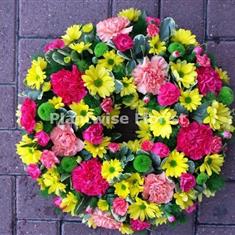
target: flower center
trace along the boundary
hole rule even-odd
[[[110,167],[109,170],[110,173],[114,173],[115,172],[115,168],[114,167]]]
[[[185,103],[189,104],[190,102],[191,104],[192,99],[189,97],[185,97]]]
[[[142,210],[145,210],[146,208],[147,207],[143,204],[141,204],[139,208]]]
[[[114,60],[112,59],[108,59],[108,63],[109,65],[113,65],[114,64]]]
[[[99,78],[95,80],[94,81],[94,85],[97,87],[101,87],[103,83],[103,81]]]
[[[81,116],[85,117],[87,115],[87,111],[86,110],[82,110],[80,113]]]
[[[122,183],[121,188],[122,190],[126,190],[126,186],[123,184]]]
[[[172,167],[176,167],[177,166],[177,162],[175,160],[171,160],[170,163],[171,168]]]
[[[164,118],[162,117],[158,119],[158,121],[160,125],[164,125],[166,122]]]
[[[184,77],[184,73],[182,71],[178,71],[178,73],[181,78]]]
[[[213,160],[209,158],[207,161],[208,165],[211,165],[212,161]]]

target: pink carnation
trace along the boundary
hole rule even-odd
[[[102,41],[107,42],[115,37],[120,34],[127,34],[131,32],[132,30],[132,26],[128,27],[127,26],[129,25],[130,21],[127,19],[123,17],[112,17],[100,22],[99,22],[96,27],[98,36]]]
[[[221,152],[222,148],[222,141],[221,137],[217,136],[214,136],[212,140],[210,148],[210,152],[211,154],[216,153],[217,153]]]
[[[166,203],[170,202],[173,196],[174,192],[175,185],[173,181],[172,181],[166,177],[165,173],[162,173],[158,175],[152,174],[150,174],[145,177],[144,188],[143,194],[143,198],[155,203],[159,204]]]
[[[110,143],[108,146],[108,150],[109,148],[110,152],[115,153],[120,150],[120,144],[116,143]]]
[[[133,74],[138,91],[143,94],[150,93],[154,94],[154,95],[158,94],[161,86],[166,82],[168,71],[168,65],[164,58],[160,56],[153,56],[150,61],[146,56],[144,59],[143,64],[139,64],[133,71]]]
[[[231,139],[232,137],[232,136],[231,132],[227,131],[224,131],[222,134],[225,139]]]
[[[101,106],[102,110],[106,113],[110,113],[113,109],[113,102],[111,98],[107,98],[103,99],[103,100],[100,106]]]
[[[61,39],[56,39],[52,41],[45,45],[44,50],[46,52],[53,51],[51,50],[57,49],[61,49],[65,47],[64,41]]]
[[[76,136],[71,126],[67,124],[65,125],[59,125],[53,129],[50,136],[52,141],[54,145],[52,148],[52,150],[56,155],[61,156],[72,156],[83,149],[84,145],[82,141],[78,138]]]
[[[89,196],[100,196],[104,194],[108,188],[109,186],[108,182],[104,179],[102,178],[101,171],[101,163],[96,159],[92,159],[81,163],[80,166],[77,167],[73,170],[72,175],[72,180],[73,188],[77,191],[85,194]]]
[[[37,139],[38,144],[42,146],[43,147],[45,147],[48,143],[50,140],[50,136],[44,131],[40,131],[35,134],[35,138]]]
[[[62,202],[62,198],[58,196],[56,196],[53,200],[54,205],[58,208],[60,208],[60,206]]]
[[[87,92],[84,86],[84,82],[81,78],[81,74],[76,65],[73,65],[72,70],[72,71],[67,70],[63,69],[55,73],[51,74],[51,79],[52,89],[54,93],[58,96],[62,97],[64,103],[69,105],[73,102],[80,102],[85,96]]]
[[[153,148],[152,146],[151,152],[157,155],[161,158],[167,157],[169,155],[170,151],[168,147],[168,146],[163,143],[159,142],[155,142],[157,143],[154,143]]]
[[[209,67],[211,66],[211,62],[210,59],[206,54],[202,55],[196,54],[197,63],[201,66],[204,67]]]
[[[179,119],[179,125],[182,127],[188,127],[190,123],[190,122],[187,115],[183,114],[180,114]]]
[[[149,24],[153,23],[157,25],[158,27],[160,24],[160,20],[161,19],[150,16],[147,16],[146,19],[147,23]]]
[[[185,153],[185,155],[194,160],[198,160],[202,158],[204,156],[210,153],[210,147],[212,142],[213,134],[213,133],[209,126],[195,122],[191,122],[188,127],[182,128],[179,131],[177,138],[177,150]]]
[[[143,151],[150,152],[152,149],[154,145],[154,143],[153,142],[148,140],[144,140],[141,144],[141,148]]]
[[[147,34],[149,37],[153,37],[157,35],[159,32],[159,28],[154,24],[149,24],[147,27]]]
[[[198,67],[197,70],[198,78],[197,76],[199,90],[201,94],[205,95],[210,92],[216,93],[216,94],[221,90],[222,86],[222,82],[217,72],[211,67]]]
[[[195,203],[191,206],[190,206],[184,210],[188,213],[189,214],[190,214],[196,210],[197,206],[197,204]]]
[[[32,176],[30,177],[35,180],[38,179],[41,174],[41,172],[37,164],[29,164],[27,167],[26,172],[30,175],[28,176]]]
[[[21,107],[21,111],[20,124],[28,133],[32,133],[35,127],[36,123],[35,119],[36,113],[36,109],[37,107],[35,102],[29,98],[26,98],[23,103]]]
[[[146,221],[142,221],[137,219],[138,220],[132,220],[130,221],[131,229],[135,231],[140,231],[150,228],[150,223]]]
[[[180,91],[178,87],[172,83],[170,82],[166,82],[165,84],[160,87],[159,94],[157,98],[158,99],[158,103],[162,106],[166,106],[171,105],[177,102],[179,98],[180,94]]]
[[[181,190],[185,192],[189,192],[191,189],[195,187],[196,183],[195,177],[192,174],[188,173],[183,173],[182,175],[181,173],[180,180],[180,186]]]
[[[172,223],[176,221],[176,219],[174,215],[169,215],[171,216],[167,216],[169,217],[167,218],[170,223]]]
[[[127,212],[129,205],[124,199],[120,198],[116,197],[118,198],[115,198],[113,201],[113,205],[112,205],[114,213],[115,213],[120,216],[124,216]]]
[[[115,46],[119,51],[123,52],[132,48],[134,44],[133,41],[133,39],[127,34],[121,34],[117,35],[115,38],[114,37],[112,41],[113,41]]]
[[[90,125],[83,133],[83,139],[95,145],[97,145],[101,143],[103,139],[103,128],[102,124],[98,123],[97,123]]]
[[[42,153],[40,160],[44,166],[48,169],[49,169],[55,166],[56,163],[59,163],[59,159],[58,159],[53,151],[48,150],[44,150]]]
[[[199,55],[203,53],[203,48],[199,46],[196,46],[193,50],[193,51],[196,55],[199,54]]]

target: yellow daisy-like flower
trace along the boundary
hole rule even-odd
[[[74,41],[79,39],[80,38],[82,34],[81,29],[81,25],[80,25],[76,24],[78,25],[73,25],[69,27],[66,31],[66,33],[63,37],[62,35],[63,42],[64,40],[65,45],[67,45]]]
[[[44,82],[42,85],[42,91],[45,92],[52,90],[51,89],[51,83],[49,82]]]
[[[197,89],[192,89],[194,90],[181,91],[181,95],[179,99],[182,106],[188,110],[188,111],[192,112],[192,111],[197,109],[200,104],[201,106],[201,101],[202,97],[199,93],[199,90]]]
[[[76,215],[75,214],[76,204],[77,206],[78,201],[77,197],[71,192],[70,192],[66,195],[65,199],[64,197],[60,205],[61,209],[62,208],[63,212],[71,213],[72,216]]]
[[[229,78],[227,71],[224,71],[220,68],[216,67],[215,69],[216,71],[219,75],[220,79],[224,82],[228,84],[230,80],[230,76]]]
[[[145,201],[139,198],[136,198],[136,202],[129,206],[128,211],[129,215],[130,213],[130,218],[135,220],[137,219],[141,219],[139,220],[143,221],[146,219],[150,219],[154,218],[159,217],[162,215],[162,212],[156,203],[153,203]]]
[[[196,36],[192,34],[192,32],[190,30],[180,29],[176,31],[175,32],[175,33],[172,38],[172,41],[182,43],[180,44],[189,45],[196,45],[199,43],[196,40]]]
[[[87,50],[91,55],[93,53],[91,49],[90,48],[92,44],[93,43],[84,43],[82,40],[82,42],[70,44],[69,47],[74,50],[78,53],[81,54],[82,52]]]
[[[183,157],[185,156],[184,153],[173,150],[175,151],[172,151],[165,161],[162,166],[162,169],[165,170],[166,175],[172,177],[176,177],[176,178],[180,177],[181,174],[187,172],[188,168],[189,167],[187,163],[188,163],[188,158]]]
[[[88,23],[82,26],[82,31],[85,33],[90,33],[93,29],[94,28],[92,23]]]
[[[121,234],[125,234],[129,235],[134,233],[134,232],[129,225],[125,224],[122,223],[122,224],[119,230],[121,233]]]
[[[124,180],[120,182],[114,184],[115,192],[115,194],[124,199],[130,194],[129,183],[126,181]]]
[[[108,51],[103,54],[103,59],[98,60],[98,64],[107,69],[111,70],[116,66],[120,65],[124,60],[123,58],[116,54],[114,50],[110,50],[112,51]]]
[[[194,204],[194,203],[193,199],[194,200],[196,199],[196,195],[194,190],[190,190],[189,192],[176,192],[174,195],[175,200],[177,205],[179,205],[182,210],[186,209]]]
[[[166,45],[165,47],[166,43],[163,41],[161,41],[159,35],[152,37],[149,41],[150,50],[149,51],[150,54],[159,55],[164,54],[166,50]]]
[[[99,65],[98,64],[95,68],[93,65],[91,65],[88,70],[85,71],[85,75],[82,76],[83,81],[84,79],[85,84],[89,91],[92,96],[93,94],[93,96],[97,94],[101,97],[104,98],[111,95],[111,94],[115,89],[115,85],[113,77],[112,78],[108,70],[106,70],[103,66]]]
[[[25,85],[33,89],[35,89],[39,90],[41,86],[46,78],[46,74],[44,70],[46,68],[47,64],[47,63],[43,58],[39,57],[37,59],[32,61],[32,65],[30,69],[28,71],[25,80]]]
[[[54,96],[54,97],[51,98],[53,99],[50,99],[47,101],[53,105],[55,109],[59,109],[63,107],[64,107],[64,102],[63,104],[62,99],[63,98],[59,97]]]
[[[189,88],[190,86],[195,84],[196,79],[197,75],[195,64],[191,63],[187,63],[186,61],[181,61],[183,62],[171,63],[170,62],[171,68],[172,74],[173,74],[180,86],[182,83],[185,88]]]
[[[121,109],[120,105],[115,105],[111,112],[110,113],[106,113],[102,114],[101,119],[102,124],[106,127],[106,128],[111,129],[113,128],[115,124],[117,124],[119,120],[118,120],[120,113],[120,109]]]
[[[139,97],[137,92],[135,92],[125,97],[123,97],[123,104],[127,107],[128,107],[132,110],[136,109],[138,107],[139,103]]]
[[[107,146],[108,146],[110,142],[110,138],[108,137],[104,137],[101,143],[97,145],[94,145],[87,141],[84,141],[85,145],[85,147],[84,147],[87,151],[91,153],[94,158],[99,157],[99,158],[103,158],[104,154],[108,153],[107,152]]]
[[[132,173],[132,175],[126,180],[129,184],[130,194],[132,198],[133,198],[137,197],[139,193],[143,191],[144,187],[143,188],[144,181],[144,177],[141,177],[139,173]]]
[[[107,201],[103,199],[99,199],[97,204],[98,208],[102,211],[108,211],[109,209],[109,205]]]
[[[203,121],[203,123],[208,124],[209,124],[212,129],[215,130],[222,130],[232,131],[234,130],[234,126],[233,128],[232,124],[233,123],[232,118],[231,111],[228,107],[221,103],[216,101],[213,101],[211,107],[210,105],[207,109],[207,116]]]
[[[119,16],[124,17],[131,21],[135,21],[134,22],[138,20],[139,16],[141,15],[141,11],[137,9],[133,8],[128,8],[130,9],[125,9],[119,12],[118,15]]]
[[[150,140],[152,138],[152,134],[151,133],[149,124],[144,120],[142,120],[138,122],[137,123],[139,129],[136,131],[137,137],[141,139],[142,140]]]
[[[161,218],[157,218],[155,221],[155,224],[156,226],[164,224],[166,224],[168,221],[167,217],[159,217]]]
[[[131,140],[127,142],[122,143],[124,144],[123,145],[128,147],[132,152],[137,152],[140,148],[140,141],[138,140]]]
[[[37,122],[35,127],[35,131],[38,132],[43,130],[43,122],[39,121],[40,122]]]
[[[27,165],[31,164],[35,164],[39,162],[42,153],[40,150],[36,149],[35,144],[36,146],[36,140],[33,140],[26,135],[24,135],[23,134],[22,139],[17,145],[16,143],[16,151],[17,153],[20,157],[23,163]]]
[[[142,116],[142,117],[147,115],[148,113],[149,112],[147,107],[146,106],[146,105],[143,100],[138,100],[138,106],[136,108],[138,115]]]
[[[121,90],[120,94],[122,97],[128,95],[129,95],[136,92],[136,87],[134,83],[134,79],[133,77],[127,78],[129,77],[124,77],[122,80],[123,85],[123,89]]]
[[[94,114],[92,109],[90,109],[88,105],[84,103],[84,101],[83,100],[78,103],[73,102],[69,107],[72,108],[70,109],[76,113],[75,124],[80,127],[84,126],[85,124],[89,122],[90,119],[94,121],[96,118]]]
[[[153,109],[149,116],[148,122],[150,123],[150,130],[154,133],[152,134],[156,137],[160,136],[164,138],[168,138],[169,139],[172,132],[172,126],[170,125],[174,125],[178,124],[178,120],[176,118],[175,120],[177,112],[172,109],[168,108],[158,111],[154,110]]]
[[[104,161],[102,165],[102,168],[101,173],[104,179],[105,179],[109,182],[113,180],[116,176],[117,178],[123,170],[122,166],[120,161],[116,159],[113,159],[109,161]]]
[[[204,161],[200,167],[199,166],[200,172],[206,172],[210,177],[212,174],[212,172],[216,172],[214,173],[219,174],[221,170],[221,168],[224,162],[224,157],[220,154],[214,154],[210,155],[207,155],[204,159]]]

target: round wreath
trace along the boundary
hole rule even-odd
[[[184,221],[185,214],[193,212],[204,196],[213,196],[223,185],[223,180],[220,174],[225,157],[226,141],[231,138],[234,129],[231,110],[227,107],[233,102],[233,92],[228,86],[229,78],[226,72],[217,66],[214,57],[205,53],[203,46],[196,41],[196,36],[189,30],[177,28],[172,18],[166,18],[161,21],[157,18],[147,16],[139,10],[131,8],[121,11],[117,16],[102,21],[97,24],[74,25],[68,28],[65,35],[45,45],[44,54],[33,59],[25,80],[26,90],[22,93],[26,97],[18,111],[19,123],[24,132],[22,139],[17,145],[17,151],[26,167],[28,174],[37,181],[43,194],[54,196],[54,204],[64,212],[81,217],[83,222],[92,227],[102,227],[110,229],[117,229],[124,234],[131,234],[135,231],[150,229],[164,223],[176,223]],[[123,121],[120,113],[123,108],[128,108],[137,112],[137,123],[136,139],[124,142],[119,139],[121,135],[112,130],[118,122]]]

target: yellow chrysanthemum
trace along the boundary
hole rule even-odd
[[[230,76],[229,78],[227,71],[224,71],[220,68],[216,67],[215,69],[216,71],[219,75],[220,79],[224,82],[228,84],[230,80]]]
[[[121,234],[125,234],[129,235],[134,233],[134,232],[129,225],[125,224],[122,223],[122,224],[119,230],[121,233]]]
[[[66,195],[65,199],[64,197],[60,205],[61,209],[62,208],[63,212],[71,213],[72,216],[76,215],[75,214],[76,204],[77,206],[78,201],[77,197],[71,192],[70,192]]]
[[[139,16],[141,15],[141,11],[137,9],[133,8],[128,8],[130,9],[125,9],[119,12],[118,15],[119,16],[124,17],[131,21],[135,21],[134,22],[138,20]]]
[[[49,82],[44,82],[42,85],[42,91],[45,92],[52,90],[51,89],[51,83]]]
[[[189,88],[192,85],[194,85],[196,80],[197,74],[195,65],[192,63],[188,63],[185,61],[181,61],[183,62],[171,63],[170,62],[171,68],[172,74],[173,74],[180,86],[182,84],[185,88]]]
[[[102,124],[107,128],[110,129],[112,129],[119,121],[120,109],[121,109],[120,105],[115,105],[111,112],[110,113],[106,113],[102,114],[101,119]]]
[[[133,198],[137,197],[139,193],[143,191],[144,177],[141,177],[139,173],[132,173],[132,175],[126,180],[129,184],[130,194],[132,198]]]
[[[111,181],[116,177],[118,177],[123,170],[122,166],[120,161],[116,159],[111,159],[113,160],[105,161],[103,162],[102,167],[101,173],[104,179],[105,179],[110,182]]]
[[[162,215],[162,212],[156,203],[153,203],[145,201],[139,198],[136,198],[136,202],[129,206],[128,211],[129,215],[130,213],[130,218],[135,220],[137,219],[141,219],[139,220],[143,221],[146,219],[150,219],[154,218],[159,217]]]
[[[147,107],[146,106],[146,105],[143,100],[138,100],[138,107],[137,105],[136,110],[139,116],[140,115],[142,117],[146,116],[148,113],[149,112]]]
[[[60,195],[60,192],[65,192],[65,190],[66,186],[62,183],[60,181],[60,175],[57,170],[56,168],[50,168],[52,169],[48,169],[41,177],[43,184],[48,188],[48,192],[49,194],[54,193],[57,195]]]
[[[122,97],[128,95],[129,95],[136,92],[136,87],[134,83],[134,79],[133,77],[127,78],[129,77],[124,77],[122,80],[123,85],[123,89],[121,90],[120,94]]]
[[[102,211],[108,211],[109,209],[109,205],[107,201],[103,199],[99,199],[97,204],[98,208]]]
[[[32,61],[32,63],[31,67],[28,71],[25,80],[25,85],[33,89],[35,89],[39,90],[41,86],[46,78],[46,74],[44,70],[46,68],[47,64],[47,62],[43,59],[45,58],[38,57],[37,59]]]
[[[212,129],[215,130],[219,130],[224,131],[222,130],[230,131],[234,131],[234,127],[232,125],[233,121],[232,118],[231,111],[228,107],[221,103],[216,101],[213,101],[211,107],[210,105],[207,109],[207,116],[203,121],[203,123],[208,124],[209,124]]]
[[[56,96],[52,97],[52,99],[50,99],[47,101],[53,105],[55,109],[59,109],[65,106],[64,105],[64,104],[61,97],[57,97]]]
[[[194,202],[193,200],[197,199],[196,198],[195,191],[193,190],[188,191],[190,192],[176,192],[174,195],[175,200],[177,205],[179,205],[182,210],[186,209],[194,204]]]
[[[165,47],[166,43],[163,41],[161,41],[159,35],[152,37],[149,41],[150,50],[149,51],[150,54],[159,55],[164,54],[166,50],[166,45]]]
[[[175,120],[177,112],[172,109],[168,108],[158,111],[154,110],[153,109],[149,116],[148,122],[150,123],[150,130],[154,133],[152,134],[156,137],[160,136],[164,138],[169,138],[172,132],[172,126],[170,125],[175,125],[179,122],[178,121],[176,118]]]
[[[127,96],[123,97],[123,100],[122,101],[125,106],[130,108],[132,110],[136,109],[138,107],[139,101],[139,97],[137,92],[135,92]]]
[[[70,26],[66,31],[66,33],[63,37],[62,35],[63,42],[64,40],[65,45],[67,45],[74,41],[79,39],[80,38],[82,34],[81,29],[81,25],[74,25]]]
[[[189,45],[196,45],[199,43],[196,40],[196,36],[192,34],[192,32],[190,30],[180,29],[176,31],[175,32],[175,33],[172,38],[172,41],[182,43],[180,44]]]
[[[35,127],[35,131],[38,132],[43,130],[43,122],[39,121],[40,122],[37,122]]]
[[[131,140],[127,142],[122,143],[124,144],[123,145],[128,147],[132,152],[137,152],[140,148],[140,141],[138,140]]]
[[[210,155],[207,155],[204,159],[204,161],[200,167],[200,172],[206,172],[210,177],[212,174],[212,172],[219,174],[221,170],[221,168],[224,162],[224,157],[220,154],[214,154]]]
[[[113,77],[112,78],[108,70],[106,70],[103,66],[99,65],[98,64],[95,68],[93,65],[91,65],[88,70],[85,71],[85,75],[82,76],[83,81],[84,79],[85,84],[89,91],[92,96],[93,94],[93,96],[97,94],[101,97],[104,98],[111,95],[111,94],[115,89],[115,85]]]
[[[201,106],[201,101],[202,97],[199,93],[199,90],[197,89],[192,89],[194,90],[181,91],[181,95],[179,99],[182,106],[188,110],[188,111],[192,112],[192,111],[197,109],[200,104]]]
[[[75,124],[80,127],[81,127],[87,123],[88,123],[90,119],[94,121],[96,118],[94,114],[92,109],[90,109],[88,105],[84,103],[84,101],[83,100],[78,103],[73,102],[69,107],[72,108],[70,109],[76,113]]]
[[[92,23],[88,23],[82,26],[82,31],[85,33],[90,33],[93,29],[94,28]]]
[[[165,170],[166,175],[172,177],[180,177],[181,174],[186,172],[187,171],[189,166],[188,165],[188,158],[186,158],[184,157],[184,153],[173,150],[175,151],[172,151],[165,161],[162,166],[162,169]]]
[[[104,137],[101,143],[97,145],[93,145],[93,144],[87,141],[84,141],[85,145],[85,147],[84,147],[87,151],[91,153],[94,158],[99,157],[99,158],[103,158],[104,154],[108,153],[107,152],[107,146],[108,146],[110,142],[110,138],[108,137]]]
[[[98,64],[103,67],[107,69],[111,70],[116,66],[120,65],[124,60],[123,58],[116,54],[114,50],[110,50],[112,51],[108,51],[103,54],[103,59],[98,60]]]
[[[115,192],[115,194],[124,199],[130,194],[129,183],[127,181],[123,180],[122,181],[114,184]]]
[[[155,224],[156,226],[164,224],[166,224],[168,221],[167,217],[159,217],[161,218],[157,218],[155,221]]]
[[[27,165],[32,164],[38,163],[40,159],[41,155],[42,152],[40,150],[36,149],[36,140],[33,140],[26,135],[24,135],[23,134],[22,139],[17,145],[16,143],[16,151],[17,153],[20,157],[23,163]]]
[[[80,54],[84,51],[86,51],[86,50],[91,54],[93,53],[91,49],[90,48],[92,44],[90,43],[84,43],[82,40],[82,42],[70,44],[69,47],[74,50],[78,53]]]
[[[137,137],[141,139],[142,140],[150,140],[152,137],[151,130],[150,132],[150,127],[146,120],[142,120],[138,122],[137,123],[139,129],[136,131]]]

